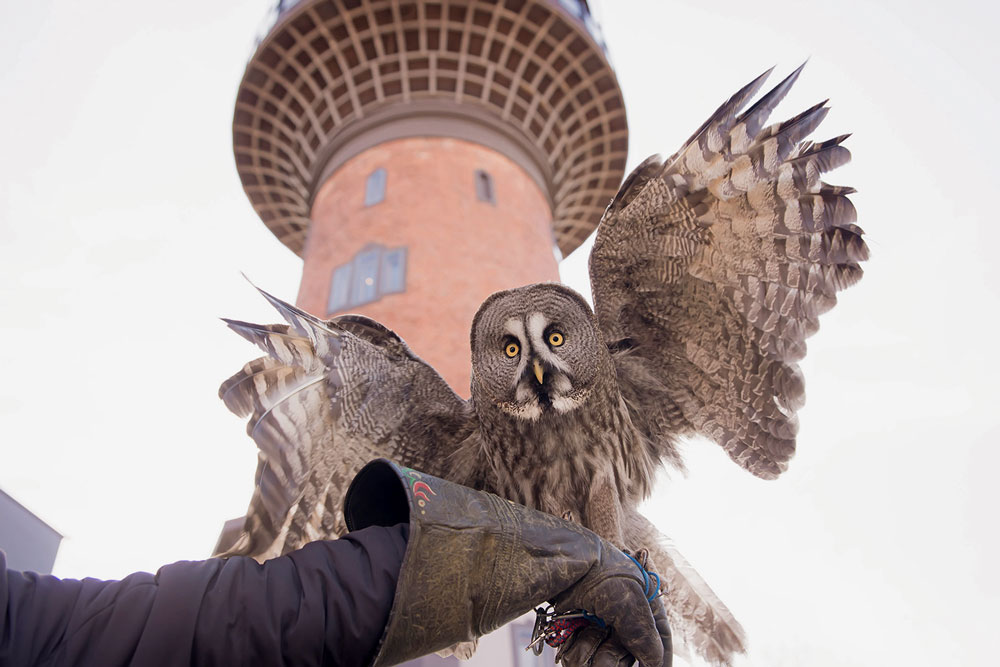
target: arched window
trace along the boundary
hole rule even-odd
[[[386,169],[380,167],[370,174],[366,182],[364,205],[369,206],[379,203],[384,200],[386,190],[387,174]]]
[[[348,262],[335,268],[332,273],[327,312],[331,314],[375,301],[386,295],[405,291],[407,247],[387,248],[377,244],[369,244],[363,248]]]
[[[483,170],[476,170],[474,175],[476,196],[478,200],[493,204],[496,204],[493,180],[490,174]]]

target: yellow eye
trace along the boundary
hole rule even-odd
[[[511,358],[516,357],[519,353],[519,346],[515,343],[511,342],[506,345],[504,349],[507,356]]]
[[[552,331],[548,336],[548,342],[552,347],[556,347],[561,346],[564,342],[564,338],[563,334],[557,331]]]

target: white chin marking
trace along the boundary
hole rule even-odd
[[[555,410],[560,413],[566,413],[578,407],[582,402],[582,398],[578,397],[561,396],[552,398],[552,405]]]
[[[503,402],[498,404],[501,410],[512,416],[525,421],[534,421],[538,420],[542,413],[542,409],[536,397],[532,400],[526,403],[516,404],[518,403]]]
[[[498,403],[498,407],[504,412],[512,416],[525,421],[537,421],[542,415],[544,410],[536,396],[521,402],[504,402]],[[551,406],[557,413],[562,414],[569,412],[579,407],[584,401],[585,395],[568,396],[551,397]]]

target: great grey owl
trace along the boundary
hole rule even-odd
[[[240,539],[230,552],[266,558],[342,532],[341,502],[348,482],[363,463],[379,456],[558,515],[566,514],[627,549],[647,548],[664,579],[674,635],[709,662],[725,664],[744,647],[743,631],[727,609],[670,544],[635,509],[650,491],[658,465],[681,466],[675,438],[697,434],[715,441],[741,466],[761,478],[778,477],[794,452],[798,410],[804,402],[803,380],[796,362],[806,353],[805,338],[817,330],[819,315],[834,306],[837,292],[859,280],[868,253],[847,188],[824,184],[820,175],[850,160],[842,136],[816,144],[806,139],[829,111],[823,102],[787,121],[765,127],[766,118],[796,80],[801,67],[744,111],[769,71],[736,93],[670,159],[649,158],[628,176],[602,218],[589,262],[595,310],[577,293],[560,284],[536,284],[494,294],[482,304],[472,324],[472,399],[464,401],[390,329],[355,314],[321,320],[264,293],[288,324],[266,326],[226,320],[233,329],[267,351],[223,384],[219,393],[232,412],[250,417],[248,432],[260,447],[256,485]]]

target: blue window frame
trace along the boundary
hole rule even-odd
[[[474,175],[476,196],[481,201],[493,204],[496,204],[493,180],[490,174],[483,170],[476,170]]]
[[[405,291],[406,265],[407,248],[400,247],[384,251],[381,258],[381,265],[379,277],[379,290],[381,294],[399,293]]]
[[[384,295],[405,292],[407,255],[407,247],[387,248],[377,244],[369,244],[363,248],[348,262],[335,268],[332,273],[327,310],[328,314],[363,305],[378,300]]]
[[[387,181],[387,174],[386,169],[380,167],[370,174],[366,182],[364,205],[371,206],[383,201],[385,197]]]
[[[356,255],[353,261],[352,291],[352,305],[357,305],[374,301],[378,295],[376,281],[378,277],[378,271],[381,248],[374,247],[369,249],[363,250]]]
[[[334,269],[328,303],[328,312],[335,312],[343,309],[349,307],[351,302],[350,295],[350,282],[352,266],[348,263]]]

